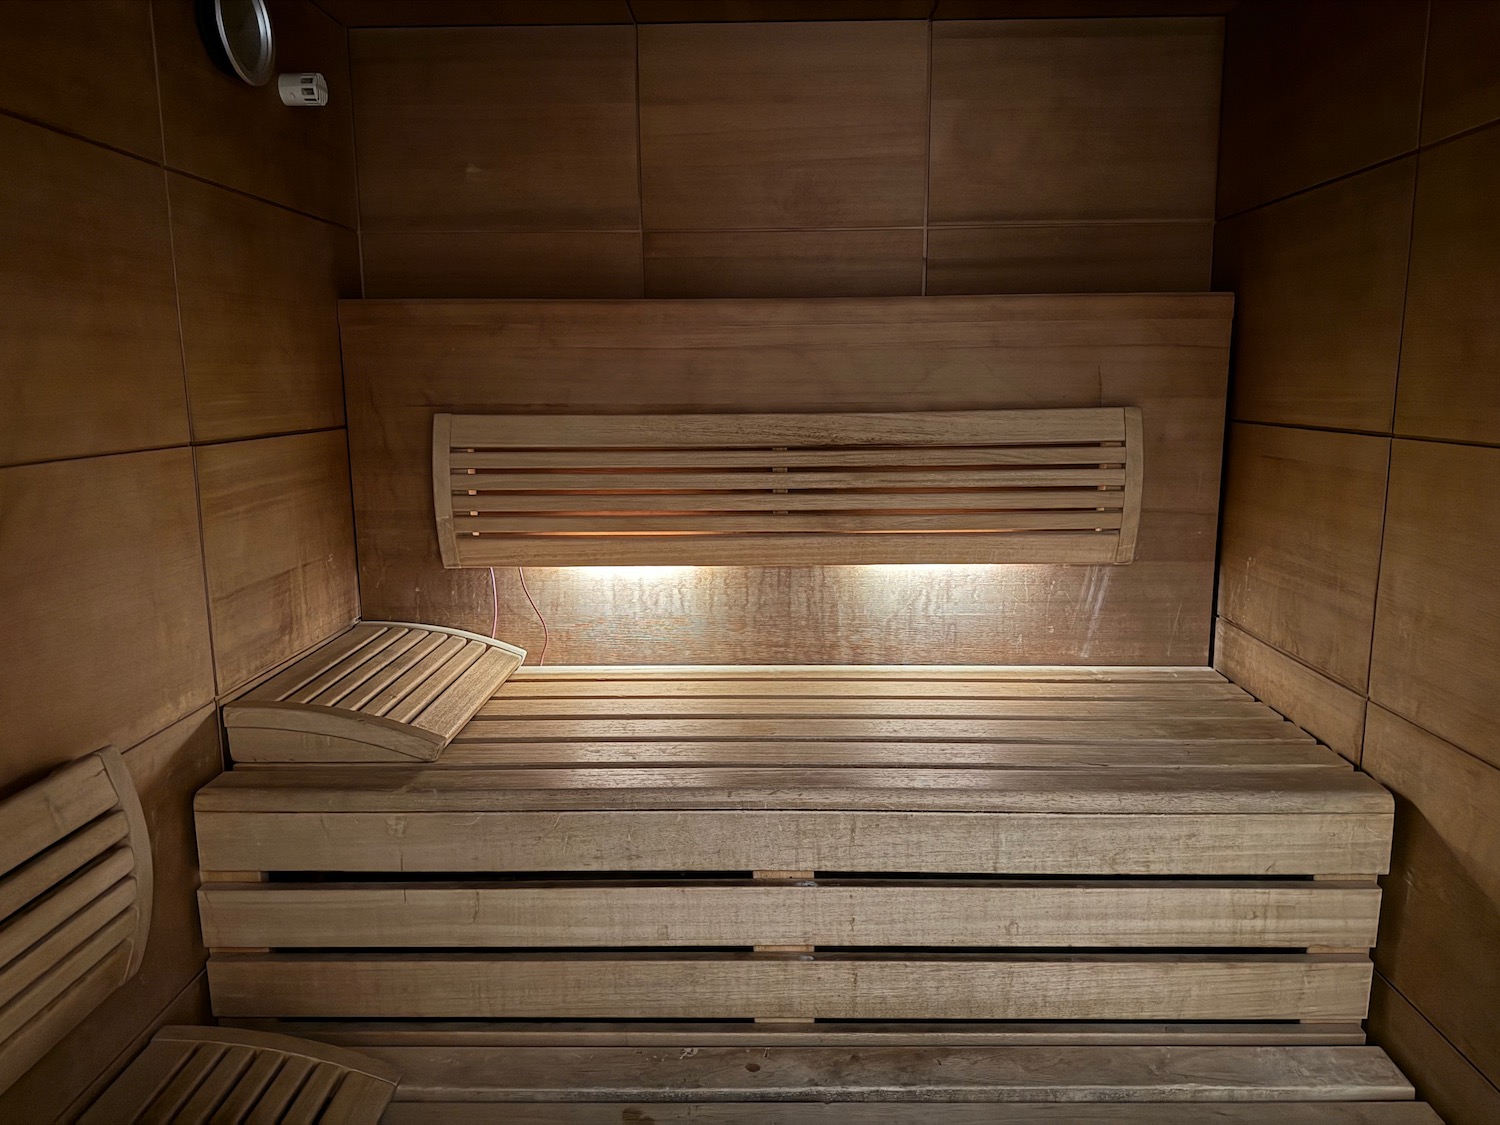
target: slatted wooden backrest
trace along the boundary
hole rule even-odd
[[[341,1048],[282,1035],[219,1028],[178,1026],[164,1028],[80,1119],[80,1125],[130,1125],[135,1122],[171,1122],[180,1125],[236,1125],[243,1122],[271,1125],[298,1123],[325,1125],[376,1125],[394,1091],[400,1072],[387,1064]]]
[[[526,651],[490,638],[458,630],[406,623],[377,621],[358,624],[224,707],[224,720],[232,756],[238,761],[429,761],[435,759],[473,714],[523,661]]]
[[[139,968],[147,941],[152,905],[152,860],[145,819],[130,776],[117,750],[104,749],[71,763],[0,804],[0,1090],[8,1087]]]
[[[1125,563],[1133,560],[1142,493],[1141,411],[1119,408],[907,413],[741,415],[435,415],[433,445],[434,495],[438,535],[445,567],[508,565],[797,565],[883,563]]]

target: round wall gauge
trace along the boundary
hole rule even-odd
[[[211,59],[219,69],[253,86],[264,86],[270,79],[274,70],[274,42],[270,18],[264,0],[195,0],[195,12],[199,33]]]

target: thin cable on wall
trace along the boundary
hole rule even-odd
[[[536,664],[540,666],[544,664],[548,645],[550,640],[550,633],[544,616],[530,594],[526,584],[523,567],[517,567],[521,587],[543,630],[543,645]]]

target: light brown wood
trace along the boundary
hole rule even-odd
[[[1372,704],[1366,740],[1366,767],[1398,796],[1399,807],[1389,898],[1377,957],[1383,976],[1426,1016],[1461,1053],[1488,1074],[1500,1066],[1500,1037],[1487,999],[1500,985],[1500,934],[1495,924],[1500,908],[1500,833],[1488,811],[1500,796],[1500,771],[1431,735],[1380,706]]]
[[[933,19],[1009,19],[1195,16],[1220,16],[1232,9],[1238,0],[935,0]]]
[[[341,363],[334,307],[338,298],[359,296],[358,249],[353,232],[175,174],[168,177],[172,206],[173,242],[194,439],[201,442],[339,426],[344,422]]]
[[[6,116],[0,123],[0,145],[26,174],[6,177],[0,188],[0,364],[7,373],[1,398],[0,465],[106,453],[186,442],[187,424],[175,314],[170,237],[162,175],[150,165]],[[56,20],[56,5],[22,4],[16,12],[23,27]],[[29,72],[35,62],[8,58],[3,83]],[[8,17],[5,53],[26,54],[26,35],[13,39]]]
[[[1236,344],[1232,416],[1239,420],[1387,432],[1394,408],[1417,160],[1409,157],[1220,223],[1215,230],[1214,285],[1236,292]]]
[[[1022,221],[1000,225],[935,227],[928,231],[926,293],[931,294],[1003,293],[1190,292],[1208,290],[1213,236],[1212,224],[1202,219],[1162,222],[1077,223]]]
[[[1220,568],[1220,613],[1232,623],[1353,690],[1363,692],[1368,674],[1377,577],[1381,569],[1381,537],[1389,441],[1383,438],[1237,424],[1231,430]]]
[[[889,883],[820,879],[811,887],[812,872],[755,872],[755,885],[725,883],[676,885],[583,883],[429,886],[420,883],[284,885],[217,885],[199,890],[205,944],[216,950],[233,947],[360,948],[624,946],[752,946],[765,951],[811,951],[813,946],[1030,947],[1324,947],[1315,952],[1351,952],[1373,946],[1381,892],[1372,884],[1136,884],[1012,885],[947,881]]]
[[[1221,618],[1216,630],[1215,665],[1235,681],[1353,763],[1359,764],[1365,724],[1366,699]]]
[[[1377,973],[1372,993],[1370,1029],[1377,1042],[1414,1082],[1422,1096],[1450,1122],[1482,1122],[1500,1116],[1500,1091],[1447,1041],[1427,1019]]]
[[[290,112],[268,91],[225,79],[200,44],[191,5],[163,2],[152,4],[166,159],[171,168],[351,227],[356,223],[351,87],[343,27],[313,4],[271,0],[278,72],[323,72],[330,90],[329,105],[313,112]]]
[[[1206,219],[1212,215],[1221,28],[1216,21],[1163,19],[1132,23],[1105,20],[1055,21],[938,22],[932,26],[932,132],[930,222],[972,224],[1011,220],[1088,221]],[[1132,144],[1118,145],[1121,136],[1134,137]],[[1121,98],[1122,83],[1133,91]]]
[[[1485,62],[1500,44],[1500,16],[1490,5],[1469,3],[1465,0],[1436,0],[1431,4],[1427,33],[1428,60],[1424,75],[1421,136],[1424,145],[1500,118],[1500,85],[1494,72]]]
[[[641,235],[634,231],[399,231],[362,231],[365,295],[371,298],[551,298],[561,299],[636,298],[644,296]]]
[[[1422,153],[1412,237],[1411,264],[1401,350],[1401,379],[1396,412],[1396,433],[1477,442],[1500,443],[1500,394],[1489,374],[1500,355],[1500,334],[1488,316],[1483,296],[1499,279],[1492,250],[1500,241],[1500,224],[1488,206],[1484,186],[1500,173],[1500,141],[1493,130],[1485,130]]]
[[[927,115],[927,28],[914,22],[794,23],[644,25],[639,28],[641,191],[644,226],[658,230],[707,230],[917,226],[923,222]]]
[[[1391,478],[1382,561],[1370,690],[1371,699],[1494,765],[1500,765],[1500,728],[1496,722],[1494,685],[1500,676],[1500,659],[1488,624],[1500,610],[1500,592],[1492,581],[1494,546],[1500,533],[1500,450],[1422,442],[1393,442]]]
[[[203,447],[196,452],[217,679],[221,693],[227,693],[350,624],[357,612],[348,469],[343,432],[324,432]]]
[[[1239,5],[1226,19],[1218,215],[1233,214],[1412,150],[1416,147],[1425,36],[1426,8],[1399,0],[1378,0],[1358,6],[1322,5],[1310,10],[1264,1]]]
[[[350,37],[353,76],[359,92],[355,104],[362,226],[373,231],[520,231],[639,230],[640,218],[635,120],[635,33],[630,27],[490,28],[355,31]]]
[[[743,297],[835,297],[921,295],[923,291],[924,231],[919,227],[889,229],[766,231],[650,231],[644,238],[645,295],[655,298]]]

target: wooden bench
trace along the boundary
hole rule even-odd
[[[453,629],[396,622],[360,622],[224,706],[223,717],[232,757],[239,762],[429,761],[436,758],[482,704],[524,660],[526,651],[484,636]]]
[[[145,950],[152,908],[152,859],[145,819],[133,783],[117,750],[103,749],[72,762],[0,804],[0,1089],[6,1089],[103,1000],[137,972]]]
[[[1133,407],[1075,409],[893,413],[605,415],[435,415],[433,433],[433,486],[438,537],[444,566],[697,565],[799,565],[897,563],[1127,563],[1133,560],[1143,487],[1141,409]]]

